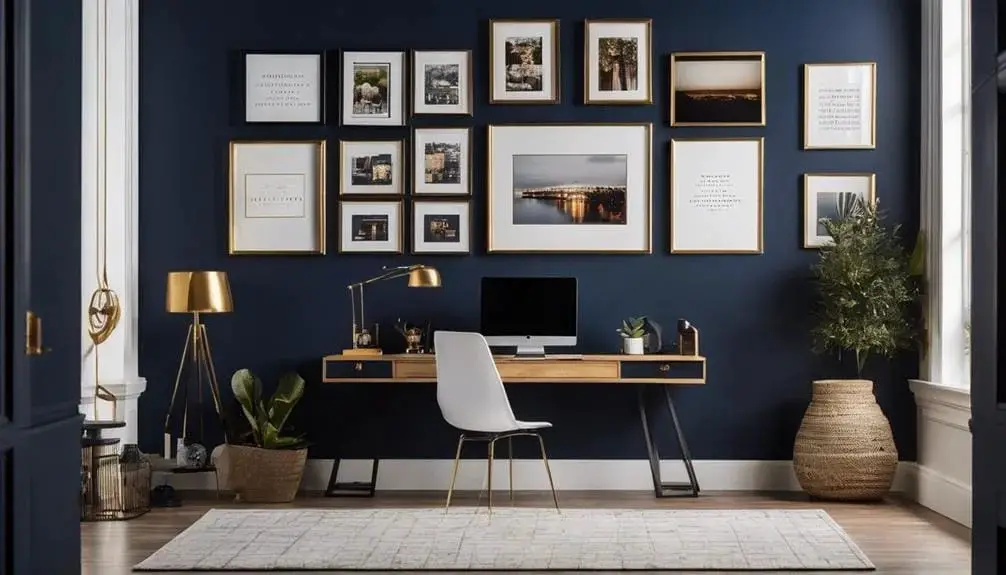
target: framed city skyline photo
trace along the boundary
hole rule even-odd
[[[402,253],[403,205],[402,200],[388,201],[353,201],[339,201],[339,218],[340,222],[339,241],[339,253]]]
[[[473,105],[471,50],[453,51],[436,51],[414,50],[412,59],[413,79],[413,113],[418,115],[433,114],[473,115]]]
[[[875,149],[876,142],[876,62],[857,63],[821,63],[804,65],[804,149]]]
[[[490,20],[490,103],[559,103],[559,20]]]
[[[812,249],[832,245],[833,241],[822,220],[835,220],[840,218],[861,201],[873,205],[876,201],[876,178],[874,173],[805,173],[804,178],[804,229],[803,247]]]
[[[298,53],[294,52],[269,53],[245,52],[244,57],[245,91],[245,123],[324,123],[325,101],[324,77],[325,59],[324,54],[319,52]]]
[[[417,195],[437,195],[448,196],[469,195],[471,190],[471,128],[415,128],[413,134],[413,159],[412,163],[413,179],[412,194]]]
[[[404,195],[403,140],[375,141],[353,141],[341,140],[339,160],[340,166],[340,195],[346,196],[355,195],[388,195],[399,196]]]
[[[585,24],[584,83],[584,104],[652,104],[651,19],[639,20],[587,20]]]
[[[455,201],[432,200],[428,201],[417,200],[413,202],[412,254],[469,254],[471,250],[471,227],[470,204],[469,200]]]
[[[766,125],[765,78],[765,52],[681,52],[670,55],[670,88],[671,92],[670,125],[675,126],[762,126]]]
[[[651,253],[651,124],[537,125],[489,126],[488,207],[488,252],[617,253]]]
[[[404,97],[405,93],[404,72],[405,52],[347,52],[342,55],[342,125],[379,126],[404,126],[405,106]]]

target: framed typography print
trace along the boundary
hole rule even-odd
[[[683,52],[672,54],[670,58],[671,97],[670,101],[670,122],[672,126],[764,126],[766,122],[765,79],[765,52]]]
[[[326,145],[324,140],[313,141],[235,141],[230,143],[229,164],[229,254],[325,254],[325,181]]]
[[[720,254],[733,253],[759,254],[763,252],[763,137],[749,138],[697,139],[675,139],[671,141],[670,161],[671,171],[671,253]]]
[[[340,222],[339,239],[339,253],[389,253],[398,254],[402,253],[403,227],[403,204],[402,200],[386,201],[339,201],[339,218]]]
[[[488,181],[488,252],[619,253],[651,253],[651,124],[522,125],[489,126]]]
[[[876,145],[876,63],[825,63],[821,64],[804,64],[804,149],[873,149]]]
[[[340,195],[346,196],[355,195],[381,195],[400,196],[404,194],[404,186],[403,179],[405,174],[404,167],[403,140],[371,141],[350,141],[342,140],[340,144],[339,162],[340,166]]]
[[[413,135],[413,159],[412,163],[414,195],[469,195],[471,187],[471,128],[416,128]]]
[[[322,53],[259,53],[245,52],[244,57],[245,85],[245,121],[249,123],[324,123],[324,57]]]
[[[404,126],[405,108],[405,52],[353,52],[347,51],[342,54],[342,125],[379,126]]]
[[[585,24],[584,78],[585,82],[584,99],[585,104],[648,104],[652,102],[651,19],[641,20],[587,20]]]
[[[490,25],[490,103],[559,103],[559,24],[557,20],[491,20]]]
[[[413,202],[412,219],[412,254],[468,254],[471,250],[471,224],[470,203],[467,199],[459,201],[449,201],[439,200],[423,201],[417,200]]]
[[[473,100],[471,51],[437,51],[415,50],[412,58],[413,80],[412,93],[414,114],[446,114],[469,115],[473,114]]]
[[[806,173],[804,179],[803,248],[819,248],[834,243],[823,221],[839,219],[860,203],[874,204],[876,200],[876,192],[875,173]]]

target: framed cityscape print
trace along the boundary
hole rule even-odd
[[[523,125],[488,126],[488,252],[539,253],[651,253],[651,152],[652,126],[648,124],[617,124],[561,125],[535,124]]]
[[[490,20],[490,103],[520,103],[553,104],[559,102],[559,20]]]
[[[585,45],[584,59],[585,71],[584,103],[589,104],[648,104],[652,102],[651,19],[639,20],[586,20],[585,25],[584,41]]]
[[[441,114],[472,115],[473,109],[471,50],[455,51],[436,51],[414,50],[412,60],[413,80],[412,93],[414,114]]]
[[[416,128],[413,133],[413,159],[412,164],[413,180],[412,193],[417,196],[428,195],[456,196],[469,194],[471,189],[471,128]]]
[[[763,250],[763,137],[745,138],[697,139],[672,139],[670,153],[671,187],[671,253],[712,254],[761,254]]]
[[[230,144],[229,159],[229,254],[241,254],[324,254],[326,249],[325,186],[326,144],[324,140],[308,141],[235,141]]]
[[[401,254],[403,250],[402,246],[403,234],[403,200],[385,201],[354,201],[339,201],[340,230],[339,235],[339,253],[384,253]]]
[[[245,89],[245,123],[323,123],[325,110],[324,79],[324,53],[266,53],[244,52]]]
[[[839,219],[862,202],[872,205],[876,200],[876,192],[875,173],[806,173],[804,177],[804,203],[803,248],[820,248],[834,243],[823,221]]]
[[[838,63],[804,64],[804,149],[874,149],[876,145],[876,63]]]
[[[355,52],[347,51],[342,53],[342,124],[364,126],[403,126],[405,119],[405,52]]]
[[[469,254],[471,250],[471,224],[470,203],[467,199],[459,201],[445,201],[441,200],[425,201],[417,200],[413,202],[412,219],[412,254]]]
[[[340,144],[339,162],[340,166],[340,196],[363,195],[382,195],[399,196],[404,195],[404,157],[402,140],[372,141],[352,141],[342,140]]]
[[[670,55],[670,125],[675,126],[762,126],[766,125],[765,52],[683,52]]]

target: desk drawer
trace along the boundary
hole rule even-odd
[[[392,377],[392,362],[387,360],[364,360],[337,361],[327,361],[325,368],[325,379],[387,379]]]
[[[595,361],[587,360],[498,360],[496,365],[503,380],[545,381],[556,380],[579,382],[597,379],[616,380],[619,375],[619,367],[616,361],[599,360]]]
[[[656,361],[623,361],[621,367],[621,374],[623,379],[631,382],[634,379],[652,379],[685,380],[695,383],[701,383],[704,379],[704,364],[700,361],[689,362],[683,361]]]

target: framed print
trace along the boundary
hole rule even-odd
[[[413,133],[413,159],[412,163],[414,195],[469,195],[471,187],[471,128],[416,128]]]
[[[326,144],[324,140],[312,141],[232,141],[229,152],[229,254],[325,254],[325,184]]]
[[[245,79],[245,122],[250,123],[324,123],[324,57],[322,53],[259,53],[245,52],[244,57]]]
[[[490,20],[490,103],[559,103],[559,20]]]
[[[473,115],[473,101],[471,51],[432,51],[414,50],[412,59],[413,77],[413,114],[440,114]]]
[[[403,203],[400,199],[393,201],[339,201],[340,233],[339,231],[339,253],[402,253]]]
[[[471,228],[470,205],[469,200],[455,201],[423,201],[417,200],[413,202],[412,219],[412,254],[469,254],[471,250]]]
[[[806,173],[804,177],[804,229],[803,248],[819,248],[834,243],[822,220],[838,219],[859,201],[869,204],[875,203],[876,199],[875,173]]]
[[[825,63],[821,64],[804,64],[804,149],[873,149],[876,145],[876,63]]]
[[[763,252],[763,137],[751,138],[697,139],[672,139],[670,152],[671,180],[671,253],[718,254],[759,254]]]
[[[357,195],[384,195],[399,196],[404,195],[404,169],[403,140],[377,141],[350,141],[342,140],[340,144],[340,195],[346,196]]]
[[[342,53],[342,125],[378,126],[403,126],[405,111],[405,88],[404,75],[405,56],[404,52],[353,52],[347,51]]]
[[[587,20],[585,24],[584,81],[584,104],[652,104],[651,19],[640,20]]]
[[[765,52],[684,52],[672,54],[670,58],[671,100],[670,117],[672,126],[762,126],[766,125],[765,80]]]
[[[648,124],[534,125],[488,126],[488,252],[615,253],[651,253],[651,152],[652,126]]]

